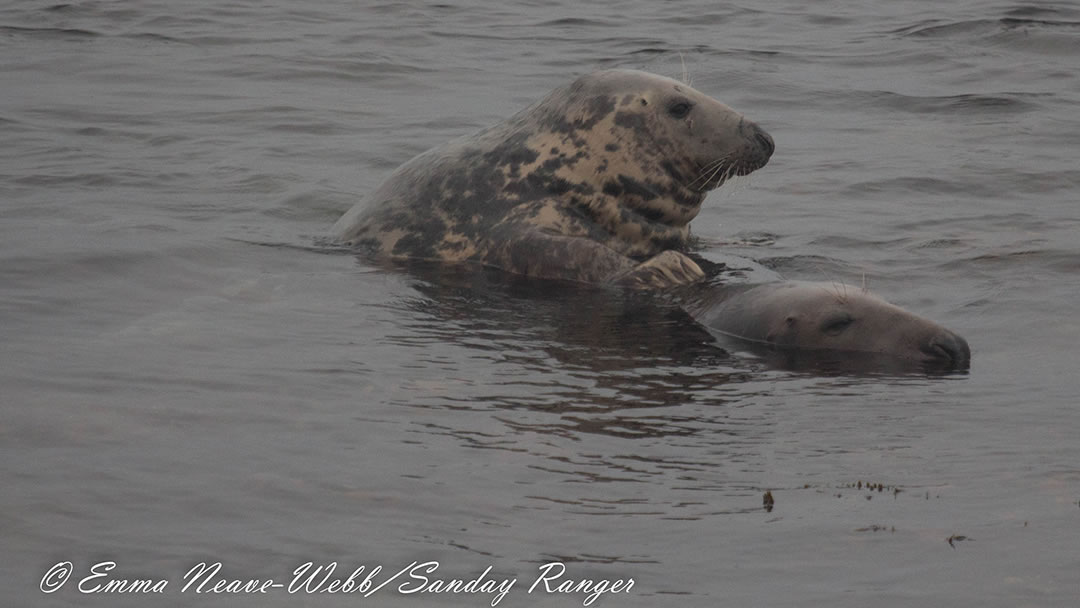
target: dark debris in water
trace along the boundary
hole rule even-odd
[[[878,482],[868,482],[864,483],[861,479],[854,484],[843,484],[838,487],[860,490],[864,489],[870,492],[877,492],[879,493],[888,492],[892,494],[894,498],[900,493],[905,490],[897,486],[886,485]],[[868,494],[866,497],[868,501],[872,498],[872,494]]]
[[[855,529],[856,532],[876,532],[887,531],[891,533],[895,533],[895,526],[887,526],[874,524],[872,525]]]
[[[954,534],[947,538],[946,540],[951,547],[955,549],[955,545],[954,542],[967,541],[973,541],[974,539],[964,535],[960,535]]]
[[[771,512],[774,507],[774,498],[771,491],[766,491],[763,496],[763,506],[766,512]]]

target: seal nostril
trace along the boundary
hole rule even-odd
[[[760,144],[763,149],[765,156],[767,157],[771,156],[775,149],[775,145],[773,139],[764,131],[758,128],[755,137],[756,141]]]
[[[959,367],[970,363],[970,349],[966,341],[959,336],[951,333],[946,333],[935,336],[921,349],[933,358],[949,362]]]

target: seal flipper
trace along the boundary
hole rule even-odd
[[[511,224],[503,226],[487,239],[482,262],[486,265],[517,274],[547,279],[554,279],[590,283],[603,283],[633,270],[636,264],[633,260],[596,241],[581,237],[551,234],[534,227]]]
[[[539,228],[508,224],[489,238],[482,263],[508,272],[541,278],[566,280],[589,283],[608,283],[637,289],[650,288],[665,288],[692,283],[705,277],[699,265],[681,252],[667,250],[641,263],[589,238],[546,233]]]
[[[610,282],[620,285],[640,289],[663,289],[690,284],[705,278],[705,274],[698,264],[683,253],[673,250],[666,250],[639,264],[629,271],[610,280]]]

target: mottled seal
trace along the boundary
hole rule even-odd
[[[640,71],[610,70],[585,75],[501,123],[425,152],[398,168],[369,199],[350,210],[333,227],[342,242],[385,259],[413,259],[451,262],[472,261],[522,275],[595,283],[613,282],[633,286],[668,286],[692,282],[704,276],[699,266],[685,255],[691,221],[698,213],[705,195],[732,176],[748,174],[766,164],[775,147],[768,133],[732,109],[678,81]]]
[[[844,353],[858,357],[875,357],[952,369],[966,369],[970,362],[970,348],[962,337],[929,320],[925,319],[858,288],[829,283],[779,281],[761,284],[715,286],[698,291],[684,306],[692,316],[708,328],[725,336],[785,352]]]

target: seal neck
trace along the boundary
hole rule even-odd
[[[706,193],[693,190],[683,185],[681,181],[674,176],[667,175],[661,180],[646,180],[634,179],[618,176],[622,192],[615,194],[619,206],[644,218],[654,229],[662,227],[677,229],[684,229],[699,213]],[[605,194],[613,194],[609,189],[605,189]]]

